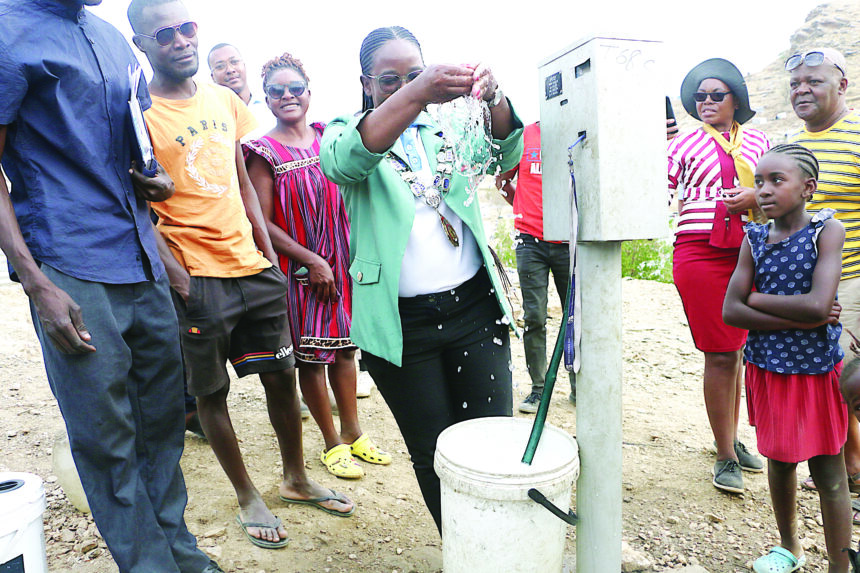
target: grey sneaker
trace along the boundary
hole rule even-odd
[[[741,494],[744,493],[744,484],[741,469],[738,463],[732,459],[725,460],[717,460],[712,471],[713,475],[713,485],[717,488],[728,492]]]
[[[533,413],[537,412],[542,396],[539,392],[531,392],[523,401],[519,406],[519,411],[523,413]]]
[[[736,441],[734,444],[734,451],[737,457],[740,468],[744,471],[756,473],[762,473],[764,466],[762,460],[757,456],[750,452],[742,442]]]

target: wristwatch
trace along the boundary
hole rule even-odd
[[[493,99],[486,102],[489,108],[493,108],[497,106],[501,102],[504,97],[501,89],[497,87],[495,91]]]

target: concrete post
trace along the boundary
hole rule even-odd
[[[622,515],[622,344],[621,241],[609,242],[587,242],[579,244],[578,256],[582,308],[581,369],[577,377],[577,413],[576,432],[582,471],[577,482],[576,507],[580,520],[577,526],[576,563],[578,573],[621,572]]]

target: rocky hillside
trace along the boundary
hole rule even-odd
[[[747,76],[751,105],[758,112],[749,124],[766,132],[774,142],[780,142],[800,127],[800,123],[794,114],[788,96],[788,78],[784,68],[784,61],[791,54],[822,46],[828,46],[841,50],[847,61],[847,75],[849,79],[848,98],[849,107],[860,109],[860,37],[857,33],[856,23],[860,20],[860,3],[856,0],[836,0],[819,6],[811,11],[803,25],[790,38],[790,50],[774,55],[774,61],[763,69]],[[680,114],[679,122],[682,128],[694,128],[697,122],[685,114]],[[679,99],[674,109],[683,110]]]

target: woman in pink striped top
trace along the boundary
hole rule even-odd
[[[717,448],[717,461],[713,470],[714,487],[733,493],[744,493],[742,470],[761,472],[764,464],[737,439],[742,377],[742,354],[747,332],[727,325],[722,321],[722,307],[728,283],[736,264],[749,209],[757,209],[753,189],[753,173],[758,160],[771,145],[763,132],[740,126],[753,116],[743,76],[734,65],[724,59],[709,59],[692,69],[682,84],[681,97],[686,111],[704,124],[693,132],[680,134],[670,142],[668,152],[668,173],[670,196],[677,194],[679,206],[673,264],[673,277],[681,298],[695,345],[705,355],[704,384],[705,405]]]

